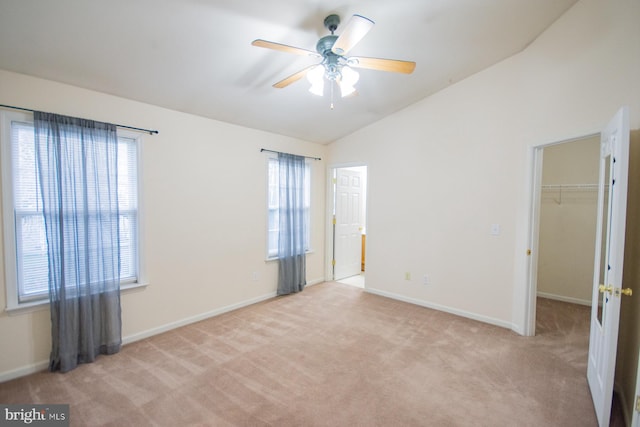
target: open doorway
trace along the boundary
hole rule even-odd
[[[591,321],[595,247],[598,227],[598,202],[600,163],[600,134],[535,147],[532,228],[531,290],[530,335],[536,335],[539,342],[558,350],[558,358],[565,358],[570,366],[587,374],[587,360]],[[561,354],[566,348],[558,337],[575,344],[569,353]]]
[[[332,225],[331,264],[330,268],[332,280],[358,287],[365,288],[366,252],[366,205],[367,183],[367,167],[363,165],[337,167],[331,168],[331,189]]]
[[[538,235],[537,296],[591,307],[597,219],[598,185],[600,149],[600,135],[591,136],[548,146],[542,148],[542,177],[539,204],[539,230]]]
[[[597,217],[597,206],[600,145],[600,134],[573,139],[534,147],[533,166],[533,186],[531,228],[531,259],[529,281],[528,321],[525,327],[525,335],[536,335],[537,305],[538,297],[578,304],[591,305],[591,298],[594,262],[594,251]]]

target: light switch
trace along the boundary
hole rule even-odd
[[[491,235],[497,236],[500,235],[500,224],[492,224],[491,227]]]

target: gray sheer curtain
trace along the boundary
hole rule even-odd
[[[279,227],[278,246],[279,270],[277,294],[284,295],[302,291],[306,284],[306,272],[305,237],[307,228],[305,210],[305,157],[281,153],[278,155],[279,171]]]
[[[117,172],[118,156],[118,141],[114,125],[46,113],[34,112],[36,161],[46,234],[49,270],[49,287],[52,330],[52,346],[49,369],[66,372],[80,364],[94,361],[98,354],[110,354],[119,352],[121,345],[120,269],[119,213]]]

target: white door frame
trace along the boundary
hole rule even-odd
[[[345,163],[336,163],[327,165],[326,178],[327,191],[326,192],[326,215],[325,228],[326,232],[325,241],[325,281],[333,281],[333,267],[332,263],[333,255],[333,218],[334,196],[333,173],[334,169],[357,167],[367,167],[367,172],[365,192],[369,192],[368,180],[369,174],[369,167],[367,163],[363,162],[347,162]],[[368,211],[369,199],[368,194],[366,194],[364,207],[366,219],[368,216]]]
[[[529,221],[527,242],[528,240],[527,250],[528,260],[526,270],[526,291],[524,309],[525,317],[525,321],[523,326],[522,335],[527,336],[534,336],[536,324],[537,280],[539,250],[540,214],[542,181],[543,159],[543,152],[545,148],[566,143],[576,142],[585,139],[599,137],[600,133],[594,133],[574,138],[533,146],[530,150],[530,157],[531,161],[530,168],[530,188]]]

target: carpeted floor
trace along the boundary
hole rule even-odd
[[[188,425],[241,426],[597,426],[586,379],[589,318],[589,308],[543,299],[539,300],[537,337],[526,338],[501,328],[369,294],[357,288],[337,283],[326,283],[307,288],[300,294],[270,300],[125,346],[118,355],[103,357],[66,374],[41,373],[0,384],[0,403],[70,403],[72,426],[184,426]]]

